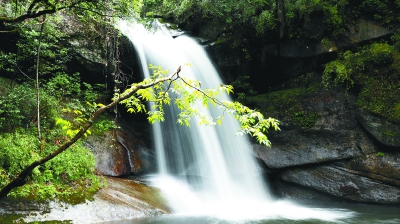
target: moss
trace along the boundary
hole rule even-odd
[[[290,104],[298,101],[300,96],[304,95],[306,92],[306,88],[302,87],[298,87],[300,88],[295,88],[276,91],[251,97],[248,97],[248,101],[251,103],[266,103],[274,105],[279,104],[289,105]]]
[[[382,134],[389,137],[394,137],[395,135],[395,133],[391,131],[384,131]]]
[[[400,103],[397,103],[395,106],[394,116],[399,119],[400,119]]]
[[[385,118],[394,123],[400,123],[400,86],[399,53],[395,44],[391,45],[385,42],[375,43],[361,47],[354,51],[347,51],[340,53],[337,59],[327,64],[323,73],[323,84],[327,87],[334,85],[344,85],[348,90],[356,86],[359,90],[358,98],[356,104],[357,106],[362,107],[368,111]],[[395,39],[392,41],[400,43],[400,39]]]
[[[0,219],[0,223],[17,223],[17,219],[18,220],[24,216],[22,215],[13,215],[1,214]]]
[[[215,44],[220,44],[224,43],[229,40],[231,39],[227,37],[219,37],[215,42]]]
[[[381,116],[385,118],[394,123],[400,123],[400,85],[399,81],[400,75],[395,73],[385,74],[381,74],[385,71],[381,70],[378,70],[372,74],[365,76],[362,82],[363,85],[361,91],[358,96],[356,104],[357,106],[362,107],[369,111],[373,113]]]
[[[308,113],[304,112],[300,111],[301,112],[295,112],[293,116],[292,115],[294,123],[298,126],[301,127],[309,128],[314,126],[316,122],[320,117],[321,116],[317,113],[312,113],[314,112]]]
[[[312,128],[320,117],[320,114],[310,111],[305,110],[301,100],[309,95],[313,94],[321,89],[320,83],[310,81],[310,74],[305,75],[305,76],[292,80],[291,83],[286,83],[286,86],[296,86],[298,87],[275,91],[250,97],[247,98],[247,102],[262,108],[263,112],[269,116],[275,117],[280,120],[286,122],[284,123],[304,128]],[[307,82],[307,86],[303,84]]]
[[[385,154],[382,152],[377,152],[376,155],[378,157],[383,157]]]

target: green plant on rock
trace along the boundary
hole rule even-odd
[[[63,198],[73,197],[82,201],[102,186],[99,177],[94,176],[94,165],[95,161],[93,155],[79,143],[72,147],[71,150],[63,153],[58,157],[43,165],[35,168],[24,186],[16,189],[8,195],[16,198],[25,198],[35,200],[44,200],[52,198]],[[0,143],[0,188],[2,188],[28,165],[41,157],[40,152],[34,149],[39,149],[39,144],[34,132],[28,133],[24,130],[20,130],[14,133],[1,134]],[[47,144],[43,153],[51,153],[58,144],[56,139],[55,144]],[[76,189],[81,186],[88,186],[87,191],[84,195],[79,195]]]
[[[323,25],[323,30],[325,35],[332,38],[336,38],[343,34],[345,31],[346,22],[353,16],[346,13],[346,9],[349,2],[346,0],[335,1],[305,0],[290,0],[288,1],[284,1],[285,9],[285,18],[286,24],[288,31],[288,35],[290,38],[309,37],[310,35],[306,29],[304,29],[304,25],[312,22],[313,16],[318,15],[318,18]],[[321,38],[321,36],[313,36],[313,38]]]
[[[376,155],[378,157],[383,157],[385,154],[382,152],[377,152]]]
[[[395,105],[395,110],[394,114],[395,118],[400,120],[400,102]]]
[[[320,115],[316,113],[308,113],[301,111],[299,112],[295,112],[293,117],[292,115],[292,119],[295,124],[300,127],[309,128],[313,127],[318,119],[320,118]]]
[[[359,82],[363,80],[367,74],[372,74],[374,71],[388,67],[393,63],[393,54],[394,54],[392,46],[386,43],[374,43],[361,48],[360,48],[355,52],[347,51],[340,53],[339,57],[335,60],[326,64],[323,74],[323,84],[327,87],[338,85],[345,85],[348,90],[355,84],[355,80]]]
[[[257,94],[257,93],[249,82],[250,76],[249,76],[243,75],[245,76],[240,76],[234,81],[230,84],[235,88],[236,92],[236,98],[241,102],[246,102],[248,96],[253,96]]]
[[[398,52],[395,47],[384,42],[380,43],[374,43],[360,48],[356,51],[346,51],[340,54],[337,59],[327,64],[323,73],[323,83],[326,87],[338,85],[344,85],[348,91],[356,84],[361,87],[356,104],[361,107],[363,107],[369,111],[387,118],[393,122],[399,122],[400,120],[396,113],[396,104],[400,101],[399,97],[400,91],[397,87],[399,78],[398,63],[397,59]]]
[[[98,135],[99,135],[106,132],[107,131],[119,128],[115,123],[109,116],[103,116],[105,115],[101,116],[100,116],[96,122],[94,123],[93,128],[93,132]]]

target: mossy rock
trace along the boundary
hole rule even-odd
[[[247,102],[249,104],[256,105],[261,108],[264,114],[270,117],[274,117],[280,120],[288,125],[293,125],[298,127],[309,128],[313,127],[320,116],[318,112],[306,110],[303,108],[307,108],[303,105],[302,99],[303,99],[310,94],[310,90],[314,91],[316,89],[312,88],[311,89],[304,87],[297,87],[288,89],[275,91],[268,93],[255,96],[251,97],[248,97]]]

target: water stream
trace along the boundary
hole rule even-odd
[[[260,171],[252,155],[252,147],[247,137],[235,134],[239,127],[237,122],[227,115],[223,121],[223,125],[214,127],[198,125],[199,120],[193,119],[189,128],[176,124],[177,108],[171,106],[166,109],[165,122],[157,123],[153,126],[155,142],[159,164],[159,173],[150,178],[152,184],[160,188],[173,209],[173,215],[158,222],[153,219],[154,223],[214,223],[212,220],[220,220],[215,223],[236,223],[240,222],[257,223],[263,223],[267,220],[280,220],[279,224],[288,220],[318,220],[322,222],[338,222],[356,216],[353,211],[342,208],[303,206],[288,201],[278,200],[272,197]],[[158,23],[154,24],[157,29],[149,31],[142,26],[124,21],[120,21],[117,26],[133,43],[139,57],[144,76],[149,77],[151,73],[148,68],[148,64],[159,65],[164,69],[168,69],[171,73],[175,71],[179,65],[189,63],[193,66],[182,68],[181,75],[201,81],[202,88],[216,88],[223,82],[202,46],[190,37],[184,35],[174,38],[169,30]],[[218,117],[222,112],[216,109],[211,109],[205,112]],[[181,222],[175,217],[190,217],[189,220]],[[229,99],[227,95],[222,99]]]

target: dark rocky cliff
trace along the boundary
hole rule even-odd
[[[231,54],[222,46],[208,46],[207,49],[227,80],[238,77],[238,73],[248,74],[252,80],[259,80],[253,84],[259,92],[270,92],[266,94],[247,98],[248,102],[264,111],[266,116],[272,116],[282,121],[282,130],[268,134],[273,146],[269,148],[255,144],[254,153],[266,165],[275,193],[283,197],[304,200],[326,198],[370,203],[393,204],[400,204],[400,191],[399,178],[400,164],[399,125],[356,106],[357,94],[340,88],[326,89],[316,85],[323,64],[333,59],[337,50],[354,46],[368,40],[383,38],[392,32],[372,22],[360,21],[358,32],[350,29],[348,35],[332,43],[330,48],[325,48],[319,43],[302,39],[288,40],[277,44],[265,45],[255,53],[251,60],[241,61],[240,54]],[[273,85],[283,83],[307,73],[313,73],[317,78],[314,84],[278,88]],[[272,86],[277,91],[271,92],[267,90]]]

